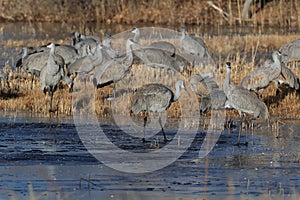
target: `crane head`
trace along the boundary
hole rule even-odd
[[[231,67],[231,63],[230,62],[226,62],[226,67],[230,69]]]

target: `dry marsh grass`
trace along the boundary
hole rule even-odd
[[[232,64],[232,75],[231,77],[232,83],[239,84],[244,76],[252,70],[260,65],[267,59],[271,59],[271,54],[274,49],[278,49],[282,45],[287,43],[299,37],[296,35],[291,35],[283,36],[274,34],[272,35],[260,35],[256,35],[236,36],[238,35],[206,37],[203,38],[218,67],[217,72],[217,82],[221,87],[225,74],[225,70],[224,63],[229,60]],[[43,94],[40,88],[39,78],[36,78],[33,85],[33,89],[31,89],[31,76],[23,72],[20,74],[15,71],[8,65],[3,69],[9,72],[9,88],[2,83],[0,98],[0,110],[22,110],[49,115],[49,98]],[[123,80],[116,85],[118,89],[123,89],[122,86],[127,86],[126,90],[131,91],[117,101],[121,114],[127,115],[130,111],[130,104],[132,93],[139,86],[148,82],[161,82],[167,85],[174,90],[174,82],[178,79],[184,79],[187,86],[189,83],[188,73],[176,78],[174,73],[161,70],[154,70],[153,68],[137,65],[133,65],[131,69],[131,73]],[[270,115],[276,117],[300,118],[299,92],[287,88],[282,86],[280,95],[276,95],[275,88],[272,83],[263,93],[263,100],[268,106]],[[62,84],[61,88],[54,93],[53,105],[56,111],[55,115],[59,116],[66,115],[72,115],[73,110],[72,97],[75,93],[69,93],[66,86]],[[111,116],[112,101],[108,101],[105,97],[113,95],[114,84],[101,88],[97,89],[95,94],[95,111],[98,116],[107,117]],[[182,116],[180,104],[185,102],[177,102],[170,107],[167,112],[168,116],[173,117]],[[10,47],[14,45],[21,46],[26,43],[9,43],[1,42]],[[291,67],[292,70],[299,78],[300,74],[298,67]],[[228,114],[237,116],[237,112],[231,110]],[[35,41],[36,46],[40,45],[44,41]],[[188,98],[184,92],[182,98]],[[84,83],[74,83],[78,85]],[[146,81],[145,77],[149,78]],[[190,105],[191,108],[195,105]]]
[[[31,22],[35,21],[68,23],[73,22],[79,23],[93,22],[109,24],[116,24],[120,23],[127,24],[150,23],[158,24],[181,25],[223,25],[246,24],[256,26],[274,25],[282,27],[294,27],[300,25],[299,12],[299,2],[295,0],[288,1],[284,0],[269,1],[265,0],[257,1],[253,1],[250,10],[250,19],[245,20],[241,19],[241,15],[244,0],[213,1],[218,7],[229,14],[229,18],[225,19],[217,10],[213,8],[205,1],[198,1],[190,0],[182,1],[176,0],[156,1],[151,1],[143,0],[139,1],[133,0],[112,0],[108,1],[100,0],[72,0],[68,1],[56,0],[51,0],[41,1],[37,4],[34,0],[26,0],[22,1],[14,0],[7,1],[1,0],[0,19],[11,21],[27,21]]]

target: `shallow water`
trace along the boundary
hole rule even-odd
[[[280,127],[279,138],[275,137],[272,129],[262,128],[255,128],[253,133],[249,135],[249,146],[234,146],[237,140],[238,129],[227,130],[222,133],[217,143],[207,157],[199,160],[197,155],[206,133],[200,125],[195,138],[189,148],[178,160],[164,168],[148,173],[135,174],[122,172],[109,168],[93,157],[82,143],[72,119],[52,119],[29,115],[25,113],[6,112],[1,114],[0,123],[1,144],[0,149],[0,175],[1,199],[8,199],[16,196],[22,199],[29,199],[33,190],[35,196],[44,199],[52,199],[56,198],[79,199],[87,198],[92,199],[154,199],[201,199],[206,198],[211,199],[220,198],[225,196],[229,199],[276,197],[280,198],[291,197],[299,197],[300,193],[299,187],[300,181],[299,171],[300,163],[300,154],[298,146],[300,139],[300,124],[293,121],[288,121]],[[124,137],[118,137],[118,144],[125,143],[124,150],[136,149],[150,149],[151,141],[145,143]],[[102,128],[113,135],[117,135],[118,127],[112,123],[102,123]],[[242,134],[241,141],[245,141],[245,134]],[[172,127],[165,132],[172,132]],[[115,139],[112,135],[111,140]]]

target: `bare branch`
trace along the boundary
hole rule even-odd
[[[221,13],[222,17],[226,19],[228,21],[230,16],[229,15],[228,13],[223,10],[219,7],[215,5],[212,1],[207,1],[208,4]]]

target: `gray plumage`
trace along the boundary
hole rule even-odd
[[[80,40],[78,43],[76,43],[74,47],[77,49],[78,53],[80,56],[84,56],[88,55],[89,49],[93,50],[91,51],[95,50],[98,44],[101,43],[101,40],[97,38],[81,35]]]
[[[299,89],[299,80],[297,76],[291,71],[292,70],[286,67],[287,66],[282,66],[281,74],[280,74],[278,78],[273,81],[275,84],[277,90],[278,88],[278,84],[283,84],[290,85],[288,86],[297,90]]]
[[[69,65],[67,69],[67,75],[69,76],[73,74],[87,74],[91,72],[95,67],[103,62],[103,57],[102,48],[101,44],[98,44],[94,53],[93,54],[89,48],[89,50],[86,55],[78,59]]]
[[[60,55],[63,59],[64,60],[64,64],[67,66],[73,62],[80,57],[81,57],[78,53],[77,48],[76,50],[73,46],[61,44],[55,44],[55,53],[56,55]],[[37,52],[45,52],[47,54],[49,53],[50,49],[45,45],[40,47],[35,50]]]
[[[245,113],[252,114],[256,119],[256,117],[260,117],[266,120],[269,118],[268,111],[268,109],[265,103],[258,98],[255,94],[248,90],[240,86],[235,86],[237,85],[230,84],[230,69],[231,71],[230,63],[226,63],[226,75],[223,86],[224,93],[226,94],[227,100],[230,106],[238,111],[241,118],[241,124],[243,120],[243,116]],[[238,140],[238,144],[240,143],[240,139],[241,127],[240,128]],[[247,140],[246,143],[247,145]]]
[[[146,46],[143,47],[148,48],[150,48],[159,49],[163,51],[167,54],[172,57],[175,57],[176,53],[176,47],[172,43],[165,41],[155,41]],[[140,32],[139,28],[135,28],[131,31],[136,35],[134,35],[133,40],[134,42],[140,44],[139,42],[140,38]]]
[[[111,36],[108,34],[106,34],[106,37],[102,44],[103,44],[103,48],[102,49],[107,52],[108,55],[112,58],[116,58],[120,56],[120,55],[119,51],[116,50],[112,48],[111,43]]]
[[[95,74],[95,71],[100,69],[98,68],[104,68],[101,66],[106,66],[108,62],[112,62],[115,58],[113,58],[104,50],[104,46],[100,43],[98,43],[94,53],[88,50],[88,54],[78,59],[68,67],[67,72],[68,75],[75,74],[75,75],[79,74],[84,76],[88,74]]]
[[[205,44],[202,40],[202,42],[196,40],[200,40],[199,39],[195,40],[191,37],[186,35],[186,31],[183,27],[181,30],[182,37],[181,35],[180,43],[180,47],[182,50],[191,54],[194,55],[201,57],[207,57],[207,49]]]
[[[213,80],[214,76],[212,72],[211,73],[203,74],[192,74],[190,78],[190,84],[192,91],[196,94],[200,96],[206,96],[213,90],[219,88],[216,82]]]
[[[72,34],[74,35],[69,38],[70,44],[71,46],[75,46],[80,40],[81,33],[80,35],[80,33],[76,31],[77,32],[75,32]]]
[[[56,59],[55,52],[55,45],[56,44],[52,43],[47,46],[47,47],[51,48],[50,49],[46,63],[46,64],[42,69],[40,75],[41,83],[41,87],[44,93],[48,92],[48,94],[50,98],[50,110],[48,111],[52,112],[52,104],[53,94],[59,86],[60,82],[64,76],[63,71],[63,65],[58,64],[55,59]]]
[[[200,112],[203,113],[207,112],[212,109],[212,110],[216,110],[225,108],[225,104],[227,100],[226,94],[225,94],[223,90],[215,89],[214,89],[206,96],[201,98],[200,107]]]
[[[147,119],[149,112],[159,112],[159,121],[162,131],[164,135],[164,140],[168,142],[168,140],[163,129],[163,127],[161,121],[161,112],[162,112],[168,109],[172,102],[177,101],[180,96],[180,88],[184,88],[184,85],[182,80],[180,80],[175,83],[175,89],[176,89],[175,93],[169,88],[166,86],[162,84],[155,83],[151,84],[148,84],[139,89],[134,95],[132,99],[131,108],[132,113],[134,114],[138,114],[143,111],[146,111],[146,116],[144,119],[144,136],[143,141],[145,137],[145,128],[147,121]]]
[[[124,57],[120,58],[112,59],[105,62],[104,62],[95,69],[93,81],[95,87],[101,87],[108,84],[117,82],[118,81],[122,79],[128,73],[133,61],[133,56],[132,52],[131,47],[133,41],[129,38],[126,43],[126,54]]]
[[[282,55],[281,57],[281,61],[286,64],[292,62],[300,61],[300,39],[296,39],[289,43],[281,46],[279,50],[279,51]]]
[[[28,55],[27,47],[25,47],[23,48],[22,67],[26,72],[31,74],[32,75],[31,82],[31,87],[32,89],[34,77],[36,76],[40,76],[40,73],[46,64],[49,57],[49,52],[51,51],[40,51],[29,54]],[[60,55],[56,54],[53,55],[53,56],[56,63],[61,66],[64,66],[64,60]]]
[[[172,57],[164,51],[162,50],[151,47],[146,46],[142,46],[132,41],[133,42],[132,47],[133,54],[137,57],[146,65],[155,68],[171,69],[177,72],[181,72],[184,68],[184,64]]]
[[[281,73],[281,63],[279,59],[280,54],[278,51],[274,51],[272,55],[273,61],[275,62],[267,64],[252,71],[243,78],[241,84],[242,87],[248,90],[257,90],[266,88],[271,82],[278,78]]]

